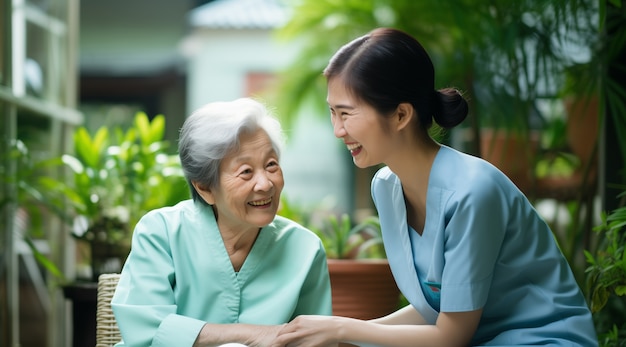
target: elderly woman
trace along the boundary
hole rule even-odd
[[[117,346],[214,346],[229,343],[238,343],[254,346],[269,346],[283,324],[300,315],[316,314],[331,315],[331,298],[326,256],[319,238],[297,223],[276,215],[284,182],[279,162],[283,136],[279,123],[259,102],[245,98],[229,102],[210,103],[193,113],[185,122],[180,133],[179,152],[181,163],[191,191],[192,199],[147,213],[137,224],[133,236],[132,249],[124,266],[118,286],[112,301],[112,306],[123,340]]]

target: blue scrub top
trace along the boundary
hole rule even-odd
[[[483,309],[481,319],[471,345],[508,346],[531,344],[547,344],[590,347],[598,344],[590,311],[566,260],[558,248],[550,228],[519,189],[501,172],[488,162],[442,145],[431,168],[428,186],[425,227],[421,236],[408,226],[402,186],[397,176],[387,167],[380,169],[372,180],[372,196],[379,214],[386,251],[395,278],[402,293],[430,324],[435,324],[439,312],[461,312]]]
[[[133,235],[132,249],[121,273],[121,277],[112,301],[112,306],[123,340],[118,346],[191,347],[204,324],[208,322],[217,324],[244,323],[262,325],[273,325],[286,323],[299,315],[315,314],[328,315],[332,313],[330,284],[325,251],[320,239],[311,231],[288,219],[276,215],[273,222],[262,228],[242,267],[238,272],[234,270],[220,233],[211,207],[188,200],[171,207],[161,208],[148,213],[138,222]]]

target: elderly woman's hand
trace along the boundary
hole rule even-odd
[[[272,325],[268,326],[258,326],[254,330],[256,331],[251,331],[250,340],[245,344],[249,347],[268,347],[273,346],[276,340],[280,330],[285,326],[283,325]]]
[[[279,332],[285,325],[262,325],[240,324],[205,324],[193,346],[196,347],[214,347],[212,346],[227,347],[243,346],[248,347],[268,347],[273,346],[277,338]]]

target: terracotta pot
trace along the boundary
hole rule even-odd
[[[523,193],[529,193],[533,187],[533,163],[539,144],[538,134],[532,133],[527,136],[504,130],[484,129],[481,132],[481,157],[488,161],[502,171]]]
[[[567,130],[568,144],[573,153],[580,158],[583,168],[592,158],[594,153],[595,143],[598,137],[599,121],[599,110],[598,97],[592,97],[588,98],[582,97],[579,98],[571,97],[564,100],[564,104],[567,115]],[[595,169],[595,165],[591,168]]]
[[[392,274],[387,259],[352,260],[328,259],[330,277],[332,292],[333,315],[364,319],[371,319],[380,317],[393,312],[398,308],[400,293]]]
[[[554,199],[560,201],[568,201],[577,199],[580,193],[585,197],[593,193],[592,190],[593,186],[589,184],[582,188],[582,181],[583,177],[581,172],[575,172],[570,176],[564,176],[550,177],[550,176],[538,178],[536,183],[537,197],[545,199]]]
[[[595,194],[597,183],[597,167],[596,142],[598,137],[599,121],[598,117],[599,111],[598,96],[583,97],[568,97],[563,101],[567,116],[567,121],[566,125],[568,146],[572,153],[580,159],[580,164],[571,176],[563,177],[544,177],[537,180],[537,191],[539,197],[566,201],[589,197]]]

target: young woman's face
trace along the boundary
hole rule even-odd
[[[364,168],[384,163],[388,144],[385,119],[372,107],[354,98],[346,89],[340,78],[329,79],[327,100],[330,110],[332,123],[335,136],[343,140],[347,148],[350,152],[357,167]]]
[[[278,209],[281,192],[284,186],[284,181],[281,167],[279,166],[278,157],[267,134],[261,129],[253,133],[240,135],[240,148],[226,156],[222,161],[220,167],[220,178],[218,187],[207,189],[196,188],[201,196],[215,208],[220,229],[227,227],[231,230],[238,230],[257,229],[267,225],[274,219]]]

